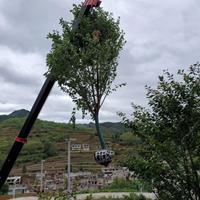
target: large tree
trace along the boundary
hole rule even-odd
[[[62,90],[70,95],[77,106],[77,108],[82,110],[83,114],[89,113],[94,121],[95,121],[97,132],[100,138],[101,146],[105,149],[105,144],[102,137],[99,126],[99,111],[106,97],[114,90],[123,84],[112,88],[111,85],[117,74],[116,70],[118,63],[117,58],[118,60],[119,53],[124,44],[124,33],[120,30],[119,23],[119,19],[115,20],[112,15],[101,8],[97,8],[92,10],[81,22],[78,30],[74,31],[72,27],[74,22],[74,20],[68,23],[61,19],[60,24],[62,28],[62,33],[55,31],[47,36],[52,40],[52,46],[51,51],[47,56],[48,71],[46,75],[51,77],[57,81]],[[80,10],[80,6],[73,5],[72,13],[75,19],[76,19]]]
[[[151,87],[147,87],[147,97],[149,101],[149,108],[147,109],[134,105],[133,119],[129,119],[123,114],[123,122],[130,128],[131,128],[134,134],[141,138],[141,145],[137,151],[137,154],[132,154],[124,163],[137,173],[139,177],[152,183],[152,185],[159,199],[166,200],[176,200],[180,199],[189,200],[200,200],[200,64],[195,64],[190,67],[189,71],[179,70],[176,78],[166,70],[163,76],[159,76],[159,82],[157,88],[153,89]]]

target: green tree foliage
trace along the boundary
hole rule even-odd
[[[126,160],[125,164],[137,173],[139,177],[152,182],[153,186],[159,197],[159,199],[166,200],[175,200],[179,199],[190,200],[196,200],[200,199],[200,178],[199,174],[200,170],[200,90],[200,64],[195,64],[190,67],[189,71],[179,70],[178,73],[178,78],[174,78],[174,76],[167,71],[164,72],[164,75],[159,77],[159,82],[156,89],[152,89],[151,87],[147,87],[147,97],[149,101],[149,105],[150,109],[146,109],[139,106],[133,105],[134,111],[132,120],[126,119],[128,118],[123,114],[123,121],[127,126],[133,130],[134,134],[141,138],[142,143],[137,156],[133,156]]]
[[[71,114],[71,117],[68,124],[68,125],[73,127],[72,128],[74,131],[76,128],[76,110],[74,107],[73,110]]]
[[[118,197],[103,197],[98,200],[151,200],[151,199],[144,197],[146,196],[141,195],[137,195],[134,193],[130,193],[130,195],[128,196],[124,195],[124,197],[119,198],[121,197],[116,198]],[[89,195],[87,200],[94,200],[94,198],[92,198],[92,194],[90,197]]]
[[[91,117],[95,120],[97,127],[97,132],[100,133],[99,126],[99,111],[107,95],[108,95],[124,84],[118,85],[112,89],[111,85],[117,74],[116,70],[118,63],[117,59],[124,44],[124,33],[120,30],[119,23],[119,19],[115,20],[112,15],[101,8],[97,8],[92,10],[88,15],[83,18],[78,30],[73,29],[74,20],[68,23],[61,19],[60,24],[62,28],[62,34],[56,31],[55,31],[47,36],[52,40],[52,46],[51,51],[47,56],[47,60],[48,70],[46,75],[58,81],[58,83],[62,90],[70,95],[77,106],[77,108],[82,110],[83,115],[90,113]],[[77,19],[81,6],[74,5],[72,12],[74,19]]]
[[[65,193],[59,192],[61,193],[53,194],[54,195],[44,193],[40,193],[38,197],[39,200],[51,200],[53,198],[57,200],[64,200],[73,199],[71,198],[76,199],[76,195],[73,195],[72,193],[72,197],[66,195],[66,193]],[[134,193],[130,193],[130,195],[128,196],[124,195],[124,197],[110,197],[112,196],[108,197],[103,197],[97,199],[101,200],[151,200],[150,198],[146,198],[146,197],[142,195],[138,195]],[[96,197],[95,199],[91,193],[90,195],[89,195],[84,199],[87,200],[96,200]]]
[[[126,179],[122,178],[115,178],[111,184],[112,185],[107,186],[100,191],[111,192],[119,192],[117,191],[126,192],[142,192],[140,191],[147,192],[151,192],[152,190],[151,185],[143,181],[137,180],[129,180],[127,176]]]
[[[4,184],[2,188],[0,190],[0,195],[4,195],[8,193],[9,189],[9,185],[8,184]]]
[[[136,145],[140,144],[140,138],[139,138],[131,132],[126,132],[120,135],[120,137],[121,143],[127,145]]]
[[[27,173],[27,170],[26,165],[23,165],[22,167],[22,171],[23,175]]]
[[[120,134],[118,133],[112,133],[111,136],[112,142],[117,143],[120,141]]]
[[[58,153],[58,151],[55,145],[49,142],[44,142],[44,152],[45,158],[46,158],[57,155]]]

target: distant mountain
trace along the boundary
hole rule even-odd
[[[123,125],[122,123],[118,122],[104,122],[99,124],[102,130],[104,133],[115,134],[119,134],[125,132],[127,130]],[[17,110],[7,115],[0,115],[0,123],[7,120],[15,118],[22,118],[26,117],[29,113],[29,111],[24,109],[19,109],[21,110]],[[95,124],[91,122],[92,123],[86,124],[77,124],[77,127],[81,128],[92,129],[95,131]]]
[[[18,110],[13,112],[8,115],[8,116],[13,117],[26,117],[29,113],[29,111],[24,109],[20,109],[22,110]]]
[[[21,110],[17,110],[7,115],[0,115],[0,122],[7,120],[11,118],[19,118],[26,117],[29,113],[29,111],[24,109],[19,109]]]
[[[122,123],[118,122],[102,122],[104,123],[100,123],[100,127],[104,133],[117,134],[125,132],[127,130]],[[84,126],[84,128],[88,128],[95,129],[95,124],[91,122],[91,123],[87,124],[83,124],[83,125],[79,124],[77,125],[83,128]]]

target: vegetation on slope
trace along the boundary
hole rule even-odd
[[[55,165],[58,169],[62,168],[64,171],[66,164],[67,146],[65,140],[69,137],[77,139],[75,143],[82,144],[90,144],[92,150],[81,155],[79,152],[72,152],[73,170],[82,170],[86,169],[90,166],[97,167],[93,158],[93,153],[98,149],[99,143],[95,130],[92,124],[78,124],[75,130],[73,130],[70,124],[52,122],[40,120],[38,119],[35,124],[28,138],[28,143],[24,145],[21,153],[16,162],[15,167],[21,168],[32,165],[31,169],[35,170],[35,164],[38,163],[38,167],[41,160],[44,159],[48,162],[55,163]],[[2,164],[6,157],[12,145],[15,138],[18,134],[26,118],[24,117],[15,117],[8,115],[10,117],[0,123],[0,165]],[[112,123],[103,123],[102,128],[105,134],[106,140],[111,149],[115,150],[118,157],[114,158],[114,163],[119,158],[123,156],[119,151],[119,146],[113,138],[113,134],[116,135],[121,133],[119,131],[120,129],[122,134],[124,129],[120,123]],[[114,132],[118,129],[118,131]]]

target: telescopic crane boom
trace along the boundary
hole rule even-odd
[[[39,114],[55,82],[55,81],[49,78],[47,78],[43,85],[35,102],[22,128],[14,142],[14,143],[0,171],[0,189],[4,184],[16,160],[23,146],[27,141],[27,138]],[[78,17],[75,21],[73,25],[73,29],[76,30],[78,29],[79,25],[80,24],[83,17],[89,14],[90,10],[94,7],[98,7],[100,5],[101,1],[97,0],[85,0],[85,1],[82,6]]]

